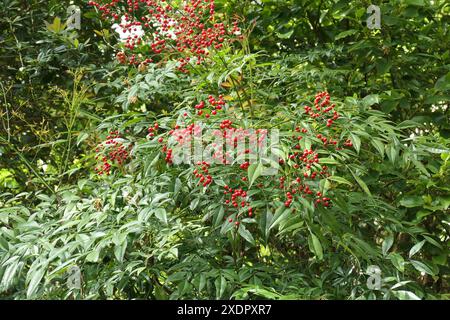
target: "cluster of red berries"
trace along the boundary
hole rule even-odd
[[[233,124],[231,120],[223,120],[220,125],[220,128],[223,129],[232,129],[232,124]]]
[[[165,155],[165,160],[168,165],[173,164],[173,151],[172,149],[167,147],[167,145],[164,145],[162,149],[162,151]]]
[[[181,128],[177,123],[172,130],[168,131],[169,139],[165,145],[165,141],[163,137],[158,137],[158,143],[163,144],[162,151],[165,155],[165,160],[169,165],[173,164],[173,149],[168,147],[168,143],[174,143],[179,146],[186,146],[191,142],[193,137],[200,135],[202,128],[198,124],[192,123],[185,128]],[[160,128],[156,122],[153,127],[149,128],[149,136],[153,137],[155,132]],[[169,141],[172,139],[174,141]]]
[[[295,151],[287,157],[291,161],[290,165],[295,169],[303,169],[298,173],[302,173],[302,178],[293,176],[295,178],[287,188],[289,190],[286,194],[285,206],[289,208],[294,200],[293,195],[303,193],[304,196],[313,194],[313,192],[307,184],[302,179],[306,179],[315,180],[318,176],[325,177],[329,176],[328,167],[324,165],[320,167],[318,164],[320,159],[318,153],[310,149],[305,149],[301,152]],[[279,190],[285,190],[286,177],[279,177]],[[279,160],[280,165],[284,165],[286,164],[285,160],[281,159]]]
[[[309,131],[305,128],[296,127],[295,130],[297,132],[306,133]],[[301,140],[300,136],[301,137],[300,135],[298,140]]]
[[[323,195],[319,190],[316,194],[317,199],[316,199],[315,203],[316,207],[318,204],[322,203],[324,207],[329,207],[330,205],[330,201],[331,199],[327,197],[323,197]]]
[[[126,54],[122,51],[120,52],[118,52],[116,56],[117,61],[122,64],[126,64],[127,62],[127,58]]]
[[[293,196],[292,196],[291,192],[288,191],[286,194],[287,199],[284,204],[286,208],[287,207],[290,207],[293,200]]]
[[[148,136],[150,137],[154,137],[157,132],[159,129],[159,125],[156,121],[154,124],[154,125],[148,128]]]
[[[242,208],[246,208],[249,217],[253,217],[254,212],[252,206],[251,208],[250,203],[248,200],[248,195],[246,191],[241,188],[233,190],[232,188],[225,184],[224,189],[224,195],[228,195],[230,199],[226,199],[225,202],[226,205],[236,209]],[[240,222],[239,220],[243,214],[241,213],[236,216],[235,226],[239,226]],[[231,217],[227,219],[229,223],[233,223],[233,219]]]
[[[211,175],[209,175],[209,172],[210,164],[204,161],[200,162],[198,162],[197,165],[200,168],[193,171],[194,176],[200,181],[198,183],[203,185],[203,187],[206,187],[212,183],[213,179]]]
[[[291,181],[288,188],[285,187],[286,177],[279,177],[280,184],[279,188],[282,190],[286,190],[285,195],[286,199],[284,203],[285,207],[289,208],[292,204],[295,201],[296,197],[300,197],[304,198],[313,196],[314,192],[309,185],[305,183],[307,181],[303,181],[299,176],[292,181]],[[320,201],[315,201],[316,207],[319,203],[323,203],[324,206],[327,207],[330,205],[330,198],[321,198]],[[317,197],[322,197],[322,193],[318,191],[316,193]]]
[[[337,143],[338,141],[333,139],[332,137],[328,138],[327,137],[322,135],[323,134],[317,134],[317,136],[316,137],[322,141],[325,146],[330,144],[331,145],[337,145]]]
[[[334,121],[338,119],[340,116],[334,109],[336,104],[330,104],[330,95],[326,92],[321,92],[316,95],[314,102],[314,109],[308,105],[304,107],[306,113],[313,119],[322,118],[326,120],[326,126],[331,127]],[[333,111],[332,116],[330,114],[331,111]]]
[[[194,107],[197,111],[197,116],[202,116],[202,115],[206,118],[217,115],[218,112],[222,110],[225,105],[225,102],[223,97],[224,96],[220,95],[217,100],[214,96],[210,95],[209,94],[208,100],[208,104],[203,101],[203,100]]]
[[[246,161],[240,165],[240,168],[244,170],[247,170],[249,168],[250,164],[248,161]]]
[[[344,146],[348,147],[352,147],[353,145],[352,141],[349,139],[348,138],[344,144]]]
[[[126,37],[125,47],[132,52],[140,46],[148,44],[155,56],[166,52],[172,55],[177,52],[180,56],[178,60],[178,69],[183,72],[188,72],[187,65],[194,60],[195,64],[201,64],[210,53],[211,48],[220,49],[228,38],[239,35],[241,31],[236,20],[230,25],[219,20],[215,13],[215,0],[200,0],[172,1],[173,6],[167,0],[129,0],[125,1],[113,0],[105,4],[101,4],[91,0],[87,4],[96,7],[102,14],[102,18],[114,21],[121,19],[120,29]],[[120,57],[120,61],[127,61],[131,64],[148,63],[152,61],[150,58],[137,60],[135,56],[131,59]]]
[[[127,147],[120,141],[122,138],[119,131],[111,131],[104,142],[96,148],[96,155],[95,159],[101,161],[101,165],[95,168],[95,172],[99,175],[110,175],[113,164],[120,166],[124,165],[129,158],[130,154],[131,144]]]
[[[302,167],[307,169],[308,170],[312,168],[312,164],[320,162],[319,161],[319,157],[317,153],[311,149],[305,149],[302,153],[298,151],[296,151],[291,154],[289,154],[288,159],[291,160],[295,169],[299,169],[302,165]],[[300,145],[296,145],[293,149],[300,149]],[[284,161],[283,162],[279,164],[284,164]]]
[[[328,146],[329,145],[333,146],[337,146],[338,142],[337,140],[336,140],[332,137],[326,137],[326,135],[320,133],[316,135],[316,138],[321,140],[324,146]],[[298,150],[301,149],[301,145],[297,143],[303,139],[302,135],[295,136],[297,135],[293,135],[291,139],[295,142],[293,148]],[[298,132],[305,133],[309,132],[305,128],[301,129],[300,127],[296,127],[295,131]]]
[[[338,112],[334,110],[336,105],[330,103],[330,95],[326,92],[319,92],[315,97],[314,104],[314,108],[307,106],[304,107],[306,113],[313,119],[318,120],[323,119],[326,123],[326,127],[330,128],[336,120],[340,118],[340,116]],[[343,149],[338,147],[338,141],[332,137],[328,137],[322,133],[317,133],[316,138],[320,139],[325,146],[335,146],[338,151]],[[298,127],[294,130],[299,133],[307,133],[308,129]],[[346,147],[354,147],[352,142],[349,138],[343,145]],[[293,140],[297,140],[299,141],[303,139],[302,135],[292,137]],[[297,143],[294,147],[296,149],[300,149],[300,147]]]
[[[318,153],[311,149],[304,149],[302,153],[299,142],[305,137],[301,134],[306,134],[309,130],[305,128],[296,127],[292,139],[294,142],[292,146],[292,152],[288,155],[289,165],[296,169],[301,169],[302,177],[295,177],[286,188],[286,177],[279,177],[279,189],[286,190],[284,204],[286,207],[290,207],[295,200],[296,196],[307,197],[316,196],[314,203],[316,206],[321,204],[325,207],[329,207],[331,203],[331,198],[323,197],[320,191],[314,192],[311,188],[309,184],[305,183],[305,179],[315,180],[318,176],[325,177],[330,176],[327,165],[322,166],[318,165],[320,159]],[[335,104],[331,104],[330,99],[330,95],[326,92],[320,92],[315,96],[314,107],[305,106],[305,113],[312,119],[316,121],[324,121],[329,129],[340,116],[335,110]],[[323,133],[319,133],[314,136],[321,141],[325,145],[337,146],[338,141],[332,137],[328,137]],[[349,147],[353,146],[351,140],[347,140],[343,145]],[[279,165],[287,165],[285,159],[279,159]],[[311,128],[320,128],[320,125]]]

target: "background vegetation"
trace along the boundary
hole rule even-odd
[[[448,280],[450,181],[450,55],[449,4],[445,1],[414,0],[375,1],[382,11],[382,29],[370,31],[366,25],[368,1],[303,0],[216,1],[216,15],[225,21],[239,20],[243,38],[231,41],[185,75],[169,57],[145,67],[120,64],[115,57],[121,46],[109,22],[84,1],[71,1],[82,9],[81,31],[66,27],[68,1],[28,0],[3,0],[0,6],[0,295],[4,299],[28,298],[85,299],[113,298],[184,299],[448,299]],[[293,181],[301,172],[289,158],[296,147],[291,138],[299,135],[295,127],[308,128],[300,142],[301,150],[312,149],[320,155],[320,164],[328,167],[329,175],[307,183],[330,199],[330,206],[314,205],[314,199],[303,198],[286,207],[286,188],[275,188],[273,178],[260,176],[257,165],[244,170],[237,166],[212,166],[209,170],[215,181],[205,188],[191,172],[196,168],[167,165],[158,139],[166,141],[175,124],[206,120],[195,113],[194,105],[210,96],[225,96],[225,110],[207,122],[213,127],[229,119],[236,128],[277,128],[283,131],[281,176]],[[123,144],[134,146],[124,164],[114,164],[110,176],[96,174],[98,146],[117,129]],[[327,90],[341,117],[331,126],[308,117],[303,106],[313,104],[315,93]],[[254,214],[230,211],[225,203],[224,185],[248,190]],[[379,266],[383,280],[381,290],[367,288],[368,266]],[[67,286],[68,269],[76,265],[82,270],[82,288],[76,289]],[[317,133],[339,140],[338,149],[323,144]],[[148,137],[148,128],[160,124],[153,137]]]

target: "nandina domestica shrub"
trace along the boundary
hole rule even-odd
[[[303,230],[311,253],[319,260],[323,260],[323,246],[324,236],[317,226],[325,222],[320,220],[330,214],[334,208],[335,184],[352,184],[341,176],[347,172],[355,173],[347,165],[355,161],[356,154],[352,140],[360,147],[361,142],[349,125],[352,121],[343,103],[333,103],[328,92],[319,92],[313,100],[295,111],[294,119],[286,118],[286,113],[280,112],[279,117],[263,121],[238,120],[240,111],[224,101],[223,96],[208,95],[207,101],[201,100],[191,107],[179,110],[173,117],[156,118],[146,131],[146,136],[134,141],[135,147],[129,151],[137,163],[128,166],[132,170],[141,167],[143,175],[150,170],[169,175],[170,179],[186,185],[189,198],[180,203],[175,200],[173,209],[187,206],[195,216],[202,212],[204,220],[214,229],[219,227],[220,233],[231,238],[233,256],[237,259],[246,246],[241,239],[254,246],[263,239],[268,242],[271,233],[278,228],[278,234],[291,234]],[[355,175],[364,191],[366,185]],[[343,194],[338,193],[338,200],[342,201]],[[170,189],[159,191],[165,195]]]
[[[161,135],[156,140],[163,145],[162,151],[168,164],[173,164],[173,148],[184,149],[190,152],[192,148],[191,142],[195,140],[203,129],[202,125],[209,129],[214,138],[223,138],[219,144],[216,142],[211,145],[212,153],[212,161],[186,159],[191,163],[196,163],[201,169],[195,168],[193,174],[205,188],[215,180],[209,173],[212,164],[216,163],[223,166],[233,166],[242,169],[231,172],[226,182],[239,181],[237,192],[233,195],[231,205],[237,209],[238,203],[235,197],[242,196],[240,208],[249,206],[249,212],[253,214],[253,209],[248,201],[246,192],[240,188],[248,189],[264,171],[261,159],[255,159],[257,150],[267,153],[261,148],[267,147],[268,129],[250,129],[236,128],[232,121],[227,118],[227,107],[221,95],[218,101],[211,94],[209,98],[210,110],[203,114],[206,102],[202,101],[194,107],[197,111],[190,119],[185,112],[183,123],[177,123],[174,128],[167,133],[167,142]],[[339,114],[335,109],[336,105],[330,103],[330,97],[328,93],[322,92],[317,94],[314,103],[314,107],[305,106],[305,120],[310,119],[310,121],[302,123],[302,128],[297,124],[291,123],[291,131],[283,132],[282,136],[288,139],[281,145],[272,146],[273,151],[285,154],[285,158],[275,155],[274,163],[268,165],[276,165],[281,175],[271,175],[270,179],[266,179],[267,184],[279,183],[279,189],[285,193],[284,202],[285,207],[290,207],[295,198],[306,198],[315,197],[315,206],[320,204],[326,207],[330,206],[330,199],[317,189],[315,181],[330,176],[328,165],[321,165],[317,146],[306,142],[311,136],[321,140],[319,146],[337,149],[353,146],[348,139],[343,143],[337,137],[342,133],[331,129],[334,122],[339,119]],[[224,194],[233,193],[234,188],[226,184]],[[211,137],[205,137],[207,141],[200,141],[205,149]],[[154,128],[150,128],[149,138],[154,138]],[[199,126],[196,121],[206,121]],[[231,147],[224,152],[225,146]],[[263,183],[259,183],[258,187],[263,187]],[[242,146],[241,150],[238,149],[238,144]],[[217,111],[223,111],[218,116]],[[223,167],[222,172],[228,169]]]
[[[373,197],[371,190],[377,185],[362,178],[369,171],[361,164],[367,161],[383,162],[386,154],[393,165],[400,154],[410,154],[410,146],[399,144],[400,136],[381,114],[370,109],[371,105],[352,100],[332,102],[328,91],[319,92],[312,101],[289,90],[274,100],[263,94],[263,90],[274,90],[273,85],[262,80],[270,74],[264,67],[256,67],[259,55],[243,54],[249,51],[244,37],[237,37],[243,50],[232,55],[216,43],[233,42],[240,30],[235,19],[232,29],[218,23],[205,33],[205,25],[214,20],[214,12],[204,15],[213,1],[186,1],[184,7],[161,6],[161,2],[150,1],[139,4],[128,2],[128,10],[118,28],[125,34],[124,52],[118,53],[119,63],[155,63],[160,66],[177,56],[176,68],[184,73],[192,72],[190,85],[194,85],[188,97],[175,103],[179,105],[168,116],[137,119],[115,124],[125,131],[144,133],[139,128],[149,122],[145,130],[146,139],[128,134],[134,146],[131,152],[132,162],[107,180],[112,182],[124,174],[137,174],[144,182],[149,172],[158,191],[150,203],[158,208],[157,218],[167,221],[163,213],[180,211],[202,220],[218,238],[226,239],[222,246],[222,254],[230,258],[235,268],[242,267],[254,259],[265,259],[257,250],[268,250],[276,243],[282,246],[280,253],[284,258],[291,252],[310,262],[308,266],[320,274],[324,265],[339,266],[340,270],[354,270],[360,274],[370,262],[380,264],[386,253],[382,256],[370,245],[372,236],[390,234],[389,228],[403,228],[398,225],[385,229],[379,225],[391,226],[393,209],[383,198]],[[385,269],[390,275],[403,268],[400,256],[390,253],[389,258],[395,267]],[[106,17],[119,8],[114,4],[107,6],[96,6]],[[183,287],[196,286],[193,278],[191,282],[173,280]],[[145,36],[144,28],[157,28],[156,32]],[[406,158],[402,168],[409,168],[411,161]],[[175,297],[182,296],[184,291],[180,289],[173,293]],[[137,75],[135,89],[143,78]],[[255,76],[255,67],[263,74]],[[151,8],[140,14],[147,4]],[[139,18],[149,23],[142,26]],[[363,225],[365,230],[362,234],[358,228]],[[421,171],[420,163],[412,162]],[[146,75],[145,82],[153,85]],[[374,149],[381,158],[374,157]],[[120,19],[117,13],[112,20]],[[206,81],[198,81],[204,76]],[[133,123],[129,129],[127,123]]]
[[[246,265],[258,262],[254,271],[260,276],[263,269],[266,275],[270,274],[263,261],[268,259],[283,269],[286,265],[297,264],[313,272],[341,282],[341,275],[326,272],[326,266],[336,265],[350,273],[354,265],[372,263],[380,266],[386,258],[393,261],[394,267],[385,267],[384,272],[394,274],[403,266],[397,264],[398,255],[378,252],[371,239],[374,234],[387,232],[385,228],[404,228],[401,223],[394,222],[395,209],[381,198],[372,196],[371,190],[390,176],[379,176],[378,181],[363,180],[364,168],[360,165],[368,159],[388,164],[378,146],[400,138],[395,130],[380,113],[349,101],[334,101],[327,92],[319,92],[310,102],[306,101],[294,108],[286,108],[282,105],[273,107],[273,118],[260,118],[242,117],[242,109],[232,107],[236,102],[227,102],[225,95],[201,94],[187,107],[184,103],[174,114],[152,117],[142,114],[129,125],[130,119],[116,124],[133,144],[130,162],[120,171],[112,171],[112,176],[99,178],[113,184],[133,174],[141,184],[154,186],[148,202],[157,219],[166,222],[169,216],[179,212],[207,227],[207,233],[220,243],[218,252],[229,260],[230,266],[243,271]],[[209,269],[197,260],[186,256],[188,267],[173,266],[172,272],[186,274],[189,280],[168,277],[174,286],[187,286],[198,291],[197,297],[201,297],[203,288],[196,273],[217,280],[214,276],[206,275]],[[256,287],[249,285],[238,290],[232,279],[226,278],[227,288],[238,297],[246,296]],[[172,292],[172,297],[180,297],[188,293],[179,288]],[[281,255],[282,262],[266,253],[272,250]],[[404,145],[398,152],[409,153],[411,147]],[[361,295],[371,294],[359,285],[358,289]],[[408,170],[410,165],[406,161],[398,170]],[[136,202],[145,199],[146,195],[138,194]],[[257,287],[265,286],[267,280],[261,282]],[[386,294],[399,294],[387,289]],[[364,233],[358,232],[363,223]]]

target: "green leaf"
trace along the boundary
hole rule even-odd
[[[190,204],[190,206],[189,206],[191,211],[196,210],[194,209],[198,206],[200,199],[201,198],[194,198]]]
[[[422,197],[418,196],[404,196],[400,201],[400,205],[401,205],[408,208],[419,207],[423,205],[424,203],[424,201]]]
[[[404,272],[404,265],[405,263],[403,258],[400,254],[396,253],[390,253],[389,256],[390,259],[395,268],[397,268],[400,272]]]
[[[293,36],[294,30],[295,29],[292,29],[288,31],[289,32],[281,33],[277,32],[276,34],[278,38],[283,39],[287,39],[291,38],[292,34]]]
[[[89,134],[86,132],[81,132],[78,136],[76,144],[78,146],[85,140],[89,137]]]
[[[355,29],[349,29],[351,30],[347,30],[340,33],[336,36],[334,40],[339,40],[354,34],[358,33],[359,31]]]
[[[411,264],[413,265],[415,269],[421,272],[423,272],[430,275],[435,275],[435,274],[431,268],[429,266],[422,262],[415,260],[410,260]]]
[[[424,244],[425,244],[425,240],[423,240],[412,247],[409,252],[409,256],[410,258],[415,254],[420,251]]]
[[[261,215],[261,216],[259,220],[259,228],[261,232],[264,236],[264,239],[267,241],[270,234],[270,226],[273,220],[273,215],[269,208]]]
[[[163,287],[157,283],[155,283],[154,286],[154,293],[157,300],[167,300],[169,298]]]
[[[423,164],[421,162],[414,159],[412,159],[412,161],[416,167],[417,168],[428,177],[430,177],[430,175]]]
[[[445,91],[450,89],[450,72],[438,79],[435,85],[435,88],[436,90]]]
[[[382,141],[378,139],[372,139],[371,142],[372,145],[377,149],[380,154],[381,157],[384,158],[385,152],[385,147]]]
[[[442,245],[434,239],[426,235],[424,235],[424,237],[427,241],[428,242],[433,245],[440,249],[443,249]]]
[[[371,197],[372,197],[372,195],[369,189],[364,181],[358,176],[350,170],[350,171],[355,179],[359,185],[363,190],[365,193]]]
[[[425,6],[425,4],[424,0],[404,0],[405,4],[409,5],[418,6]]]
[[[219,293],[218,298],[221,298],[225,292],[227,286],[227,282],[225,277],[223,276],[221,276],[220,279],[220,289]]]
[[[284,218],[285,217],[290,214],[291,210],[292,212],[291,208],[287,208],[283,206],[280,206],[275,213],[270,224],[269,230],[270,230],[279,224]]]
[[[384,240],[382,244],[382,251],[383,255],[386,255],[390,248],[392,247],[394,240],[393,234],[389,234]]]
[[[398,290],[396,291],[392,291],[392,295],[393,293],[398,299],[403,300],[421,300],[418,296],[413,293],[409,291],[402,290]]]
[[[335,159],[331,158],[330,158],[320,158],[319,161],[320,164],[331,164],[335,165],[340,163]]]
[[[360,138],[356,135],[354,134],[350,134],[350,137],[354,147],[358,154],[359,154],[361,146],[361,142]]]
[[[328,177],[329,180],[334,181],[340,184],[346,184],[350,186],[353,186],[353,184],[344,178],[343,177],[335,176],[332,176]]]
[[[114,254],[118,262],[122,263],[123,261],[124,256],[126,251],[127,245],[127,243],[126,238],[122,243],[115,246],[114,250]]]
[[[379,95],[375,94],[371,94],[363,98],[362,102],[363,106],[367,108],[379,103]]]
[[[256,179],[260,176],[263,171],[264,167],[263,167],[262,163],[258,162],[260,163],[250,165],[248,169],[248,178],[250,183],[250,187],[252,186]]]
[[[319,260],[322,260],[323,258],[323,251],[322,246],[319,239],[318,238],[315,234],[311,233],[311,239],[313,247],[313,252]]]
[[[27,299],[29,299],[34,296],[43,277],[46,271],[46,267],[41,267],[33,272],[27,288]]]
[[[7,268],[6,266],[6,262],[3,266],[7,269],[4,272],[1,283],[0,287],[7,288],[8,288],[12,285],[16,275],[16,273],[20,268],[21,263],[18,256],[15,256],[9,259],[8,258],[8,263]]]
[[[4,250],[4,251],[8,251],[9,250],[9,246],[8,242],[4,237],[0,236],[0,248]],[[7,223],[6,221],[5,223]]]
[[[61,19],[59,17],[55,17],[52,24],[49,24],[49,23],[45,21],[46,26],[49,31],[56,33],[60,33],[66,28],[66,24],[65,23],[61,23]]]
[[[86,262],[91,262],[95,263],[98,262],[100,253],[100,249],[98,248],[97,248],[92,251],[86,256]]]
[[[214,216],[214,227],[218,227],[223,221],[225,210],[224,206],[220,206],[217,211],[217,212]]]
[[[199,291],[203,290],[204,286],[205,288],[206,282],[206,275],[205,273],[201,273],[200,276],[199,289]]]
[[[155,210],[155,216],[161,221],[166,224],[167,224],[167,214],[165,209],[163,208],[159,208]]]
[[[389,144],[389,152],[387,154],[390,160],[395,166],[398,155],[398,151],[395,146],[391,144],[390,146]]]
[[[252,235],[248,229],[242,224],[240,224],[238,230],[239,234],[248,242],[254,245],[255,243],[255,241]]]

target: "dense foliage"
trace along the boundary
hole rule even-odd
[[[331,0],[187,1],[71,1],[82,9],[81,29],[68,27],[68,1],[6,0],[1,4],[0,31],[0,297],[6,299],[28,298],[47,299],[257,299],[447,299],[449,291],[450,122],[448,102],[450,94],[449,5],[446,1],[409,0],[381,2],[382,26],[378,31],[366,28],[368,2]],[[205,131],[202,147],[212,146],[207,157],[180,164],[176,153]],[[249,143],[244,149],[223,153],[219,147],[244,141]],[[80,287],[68,285],[74,266],[81,271]],[[266,153],[257,162],[252,156],[253,147]],[[378,276],[381,280],[377,289],[370,285]]]

